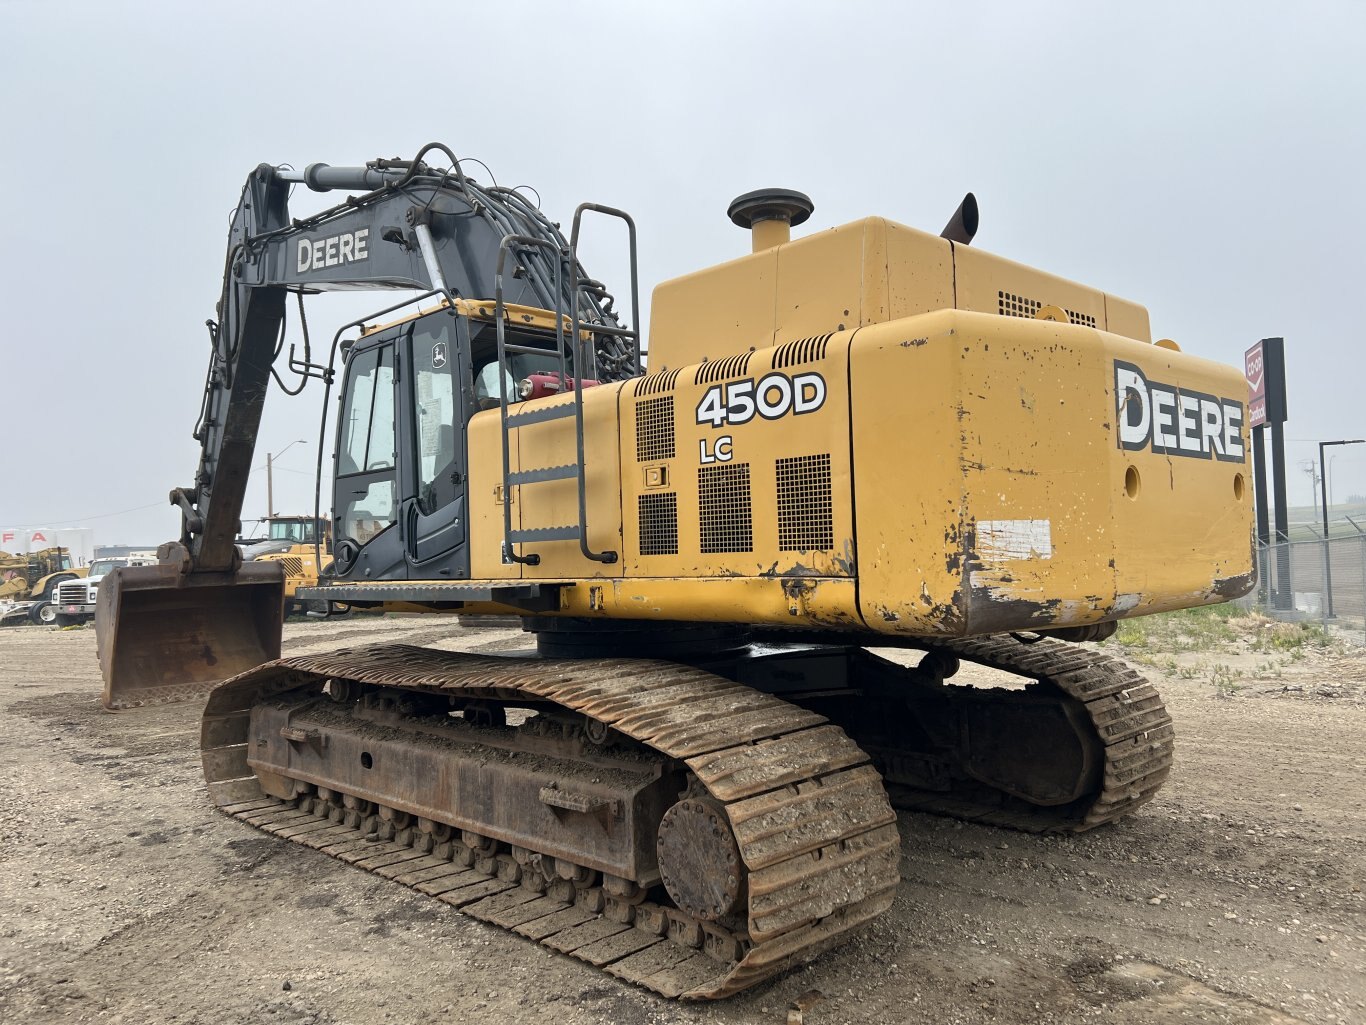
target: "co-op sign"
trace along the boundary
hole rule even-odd
[[[1284,423],[1287,418],[1285,384],[1283,338],[1264,338],[1245,352],[1245,375],[1248,387],[1248,426],[1254,428],[1269,423]]]

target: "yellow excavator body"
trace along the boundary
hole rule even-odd
[[[878,217],[783,244],[659,286],[654,293],[649,375],[584,391],[589,548],[621,551],[621,561],[607,566],[586,559],[574,540],[537,543],[538,565],[502,561],[503,495],[498,412],[477,413],[469,427],[472,582],[516,579],[561,582],[559,614],[582,617],[732,622],[912,635],[969,636],[1005,630],[1070,627],[1230,600],[1253,585],[1252,508],[1240,371],[1151,341],[1144,307]],[[514,471],[574,461],[573,421],[563,418],[512,430],[508,446]],[[546,528],[576,516],[575,480],[516,485],[510,494],[517,528]],[[535,400],[538,405],[573,403],[567,394]]]
[[[893,902],[900,855],[896,806],[1033,831],[1080,832],[1115,821],[1151,800],[1171,770],[1175,730],[1158,693],[1124,662],[1066,642],[1102,639],[1124,618],[1230,600],[1254,586],[1245,383],[1240,372],[1153,340],[1143,306],[969,247],[977,215],[971,195],[939,237],[873,217],[794,240],[789,229],[813,210],[803,194],[769,189],[738,197],[728,214],[751,231],[751,253],[656,288],[646,373],[639,338],[577,261],[580,218],[587,211],[624,219],[632,246],[632,308],[636,306],[634,222],[619,210],[581,205],[568,238],[517,193],[429,167],[416,159],[356,167],[256,168],[234,217],[194,487],[173,490],[183,529],[156,565],[105,577],[96,620],[107,708],[208,695],[200,738],[208,793],[226,814],[419,891],[671,998],[723,998],[819,954]],[[405,317],[388,308],[332,351],[343,359],[334,472],[332,570],[316,588],[291,553],[243,564],[231,545],[289,290],[428,285],[427,306]],[[525,616],[538,650],[489,656],[398,643],[279,658],[284,596],[400,611]],[[308,220],[288,217],[287,194],[295,184],[369,192]],[[1013,689],[946,686],[964,660],[1018,678]],[[306,348],[288,366],[332,384],[335,362],[315,364]],[[869,648],[916,649],[919,661],[885,659]]]

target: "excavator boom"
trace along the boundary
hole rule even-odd
[[[236,540],[266,392],[276,375],[288,295],[334,290],[417,290],[444,298],[452,312],[461,296],[492,296],[501,243],[510,234],[539,242],[515,249],[516,271],[505,290],[508,304],[578,310],[582,320],[609,330],[617,322],[602,287],[580,272],[569,294],[568,241],[516,190],[481,186],[465,175],[447,148],[431,143],[411,161],[377,160],[361,168],[311,164],[302,172],[261,164],[249,175],[231,222],[222,288],[210,331],[213,348],[195,438],[202,448],[194,484],[171,491],[169,500],[182,511],[182,537],[161,550],[162,565],[112,572],[102,584],[97,621],[105,706],[111,710],[189,697],[279,655],[283,578],[278,565],[243,566]],[[300,183],[317,192],[367,190],[313,216],[292,220],[288,206],[289,190]],[[599,366],[612,378],[635,372],[637,356],[614,335],[599,339],[595,353]],[[300,360],[291,349],[290,370],[331,383],[338,345],[335,339],[327,364],[315,363],[307,346]],[[433,149],[450,155],[452,170],[431,169],[422,159]]]

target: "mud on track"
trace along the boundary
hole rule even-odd
[[[1257,689],[1220,701],[1208,684],[1157,676],[1178,730],[1177,769],[1155,801],[1118,827],[1076,837],[1035,837],[902,812],[902,881],[893,911],[817,964],[719,1005],[681,1006],[616,983],[585,966],[296,845],[259,834],[214,812],[203,792],[196,750],[198,702],[111,715],[101,710],[93,631],[28,627],[0,632],[0,809],[0,1022],[403,1023],[457,1017],[497,1025],[561,1022],[782,1024],[792,1003],[804,997],[806,1022],[1366,1022],[1366,706],[1361,703],[1366,657],[1345,658],[1322,670],[1351,685],[1330,691]],[[441,619],[392,619],[290,623],[284,636],[288,655],[378,639],[467,648],[520,646],[516,632],[462,629]]]

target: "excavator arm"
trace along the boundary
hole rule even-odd
[[[411,161],[377,160],[356,168],[314,163],[300,171],[264,164],[251,171],[232,217],[216,321],[210,321],[212,350],[195,437],[202,449],[193,485],[172,490],[169,500],[182,511],[181,539],[161,548],[162,565],[119,570],[103,582],[96,625],[107,708],[181,699],[205,691],[215,683],[278,656],[283,582],[278,565],[242,562],[236,539],[265,398],[281,352],[288,294],[343,290],[421,290],[447,299],[492,297],[499,252],[508,239],[536,240],[537,244],[510,243],[516,262],[503,287],[505,301],[575,314],[586,330],[605,328],[594,340],[599,377],[610,380],[636,373],[635,350],[623,343],[609,293],[574,264],[568,240],[517,190],[479,184],[466,176],[449,148],[430,143]],[[345,201],[300,220],[289,216],[289,193],[300,184],[315,192],[347,191]],[[308,353],[294,369],[330,380],[332,367],[313,364]],[[422,159],[434,149],[450,157],[450,169],[432,168]]]

